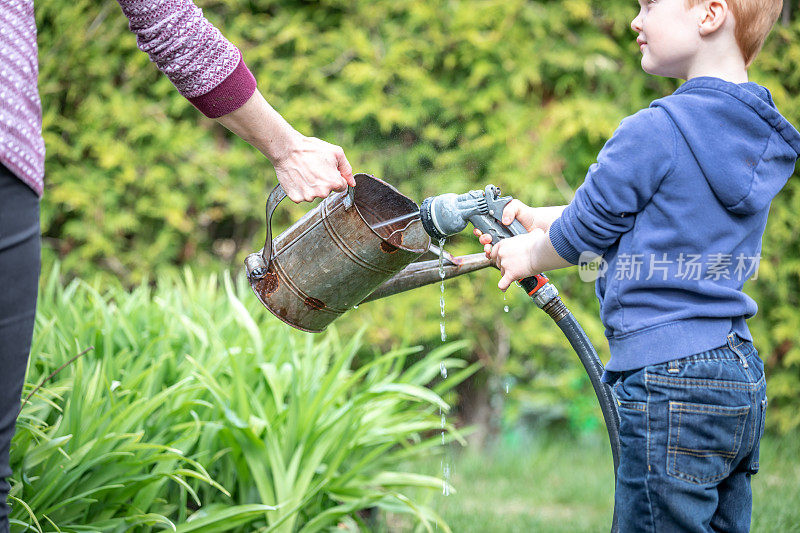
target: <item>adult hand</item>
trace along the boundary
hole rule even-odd
[[[343,191],[349,185],[354,187],[356,184],[351,167],[342,148],[313,137],[307,137],[297,134],[296,139],[290,145],[284,154],[273,160],[278,180],[289,198],[295,202],[310,201],[316,198],[324,198],[334,191]]]

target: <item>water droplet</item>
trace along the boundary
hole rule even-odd
[[[509,382],[506,382],[505,387],[505,391],[507,395],[509,392]]]
[[[505,306],[504,307],[504,312],[508,313],[509,311],[509,306],[507,305]]]
[[[358,309],[359,306],[358,305],[354,305],[353,308],[354,309]]]
[[[447,377],[447,369],[443,360],[441,363],[440,361],[440,373],[443,379],[446,379]]]

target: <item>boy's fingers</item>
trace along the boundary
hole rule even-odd
[[[513,280],[508,274],[508,273],[503,274],[503,275],[498,283],[498,288],[502,291],[504,291],[509,287]]]
[[[486,245],[490,245],[492,242],[492,236],[487,234],[482,234],[479,238],[479,242],[482,244]]]
[[[506,205],[503,211],[502,220],[503,224],[510,225],[516,217],[517,213],[518,213],[520,208],[523,204],[518,199],[513,199]]]
[[[501,243],[497,243],[499,244],[493,246],[489,245],[486,246],[489,246],[491,250],[491,254],[490,259],[496,263]]]
[[[482,234],[482,233],[479,229],[475,228],[473,228],[473,233],[476,237],[480,237]]]

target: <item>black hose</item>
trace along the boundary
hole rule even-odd
[[[610,386],[601,381],[604,367],[588,337],[572,313],[564,308],[566,314],[556,322],[576,352],[589,377],[599,402],[610,440],[616,482],[617,471],[619,464],[620,447],[619,428],[620,421],[616,402]],[[618,531],[617,513],[615,504],[612,523],[612,532]],[[563,305],[557,296],[557,303]]]

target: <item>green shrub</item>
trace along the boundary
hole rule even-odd
[[[211,20],[241,49],[266,98],[300,131],[343,145],[355,169],[377,174],[418,201],[431,194],[480,188],[491,181],[531,205],[567,203],[606,139],[622,118],[675,89],[677,82],[643,74],[629,23],[638,8],[633,0],[584,1],[470,0],[443,3],[403,0],[197,0]],[[239,265],[246,254],[261,247],[264,233],[263,203],[275,175],[263,156],[194,110],[137,48],[115,1],[37,1],[47,178],[42,220],[48,258],[61,257],[66,272],[84,274],[100,269],[135,284],[152,272],[186,265],[217,270],[219,263]],[[509,374],[519,384],[509,396],[509,423],[527,413],[549,413],[577,428],[592,427],[590,410],[567,406],[590,405],[591,392],[558,330],[515,295],[510,314],[504,316],[492,276],[474,276],[448,285],[450,336],[472,340],[471,361],[484,360],[492,372],[483,383],[500,383]],[[763,245],[764,264],[758,280],[747,285],[762,309],[750,323],[770,373],[770,427],[788,432],[799,428],[800,348],[795,338],[798,327],[798,233],[794,231],[798,184],[792,179],[775,201]],[[769,86],[781,111],[796,124],[800,122],[800,24],[796,19],[774,31],[751,71],[752,79]],[[353,316],[376,316],[367,341],[390,345],[405,337],[432,348],[438,341],[436,296],[432,292],[398,297]],[[603,357],[608,355],[592,289],[569,272],[553,276]],[[278,226],[298,217],[307,206],[280,208]],[[478,251],[463,235],[452,242],[456,250]],[[398,309],[414,309],[413,328]]]
[[[453,342],[421,356],[418,349],[399,349],[375,354],[368,363],[354,364],[362,336],[340,337],[334,329],[319,337],[293,331],[269,315],[249,293],[243,278],[195,277],[187,268],[184,281],[162,276],[155,290],[144,284],[129,292],[117,285],[98,287],[76,279],[63,288],[54,269],[41,293],[26,395],[78,351],[92,344],[95,348],[56,375],[23,406],[12,446],[12,524],[40,531],[145,531],[176,528],[180,531],[320,531],[341,523],[358,523],[361,510],[375,507],[404,512],[430,530],[435,523],[448,530],[433,510],[404,495],[410,486],[442,491],[442,479],[400,471],[401,465],[442,452],[442,443],[462,438],[451,422],[443,428],[440,413],[450,408],[442,397],[477,369],[452,355],[465,345]],[[451,370],[447,380],[438,380],[440,364]]]

